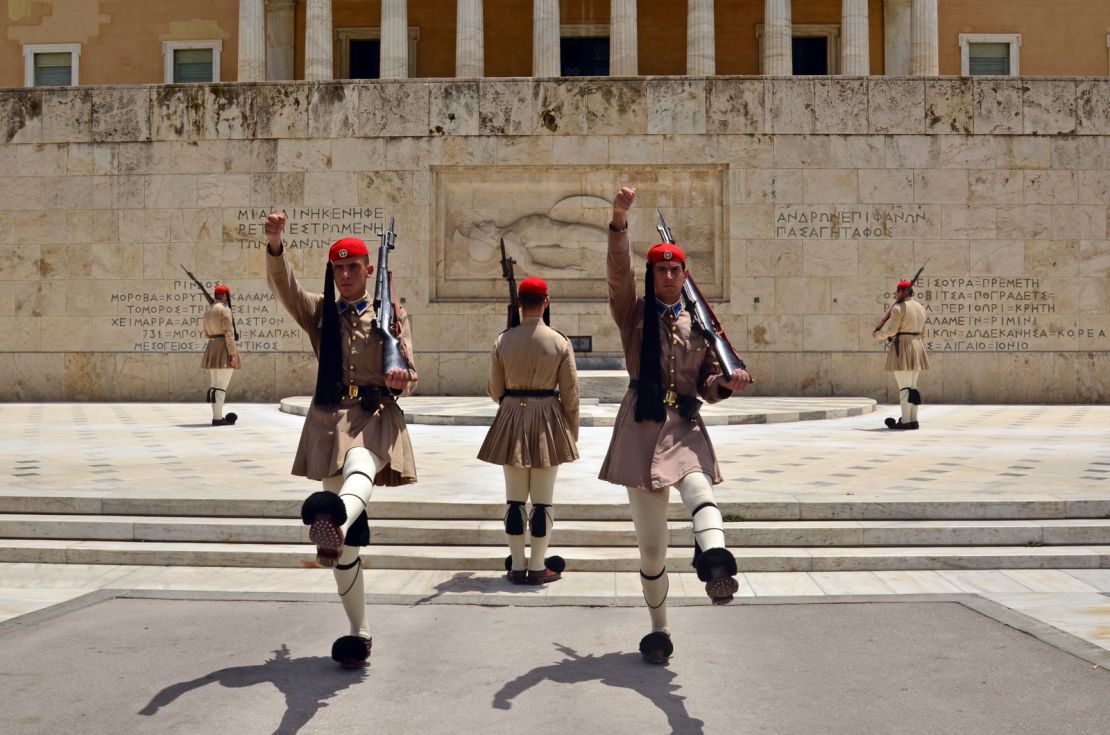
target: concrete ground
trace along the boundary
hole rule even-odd
[[[1110,568],[744,573],[735,605],[710,609],[693,574],[672,573],[672,623],[678,653],[667,669],[644,667],[634,651],[647,623],[635,573],[577,573],[550,587],[521,593],[490,572],[368,570],[366,582],[375,639],[374,664],[365,672],[338,672],[327,657],[332,638],[344,632],[331,575],[321,570],[7,563],[0,566],[0,675],[4,697],[1,732],[447,732],[563,732],[577,728],[618,732],[1041,733],[1110,731]],[[1110,406],[979,407],[925,406],[921,432],[889,433],[880,428],[891,407],[858,418],[711,428],[726,481],[717,491],[720,501],[802,507],[809,503],[980,503],[999,514],[1011,503],[1036,501],[1048,508],[1083,507],[1091,518],[1110,513]],[[174,404],[0,404],[0,505],[16,513],[22,498],[56,498],[62,503],[132,498],[195,499],[299,500],[312,485],[287,474],[302,420],[270,405],[238,405],[239,426],[212,429],[204,405]],[[501,469],[474,460],[484,427],[413,426],[420,481],[415,487],[378,489],[373,502],[500,502]],[[625,491],[595,479],[612,430],[586,427],[580,444],[582,459],[561,470],[557,502],[624,503]]]
[[[1110,671],[1009,626],[1006,611],[954,600],[677,607],[670,612],[676,653],[668,667],[647,666],[635,650],[648,618],[643,608],[524,607],[427,604],[372,606],[369,611],[375,645],[369,668],[342,671],[328,657],[332,635],[344,633],[339,606],[325,602],[186,600],[123,598],[72,606],[62,613],[0,624],[5,733],[16,735],[58,732],[185,733],[485,732],[750,733],[1060,733],[1105,733],[1110,722]]]

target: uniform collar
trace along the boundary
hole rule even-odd
[[[370,306],[368,297],[365,293],[362,298],[354,302],[348,302],[340,297],[337,304],[339,314],[344,314],[348,309],[353,308],[358,315],[362,315]]]
[[[655,302],[657,313],[660,317],[669,312],[677,319],[682,310],[682,304],[681,300],[673,304],[669,305],[665,304],[658,300]]]

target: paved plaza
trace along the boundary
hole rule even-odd
[[[256,523],[289,524],[311,484],[287,474],[302,419],[267,404],[239,405],[237,427],[208,427],[207,406],[196,404],[7,404],[0,406],[0,667],[5,673],[6,733],[73,731],[309,733],[366,728],[384,732],[515,732],[530,726],[549,733],[584,727],[613,732],[948,732],[1005,733],[1105,732],[1110,721],[1110,577],[1103,530],[1110,521],[1110,406],[926,406],[920,432],[891,433],[881,428],[892,407],[848,418],[711,427],[726,482],[717,491],[732,532],[742,540],[766,527],[846,524],[867,535],[876,524],[928,523],[929,533],[1035,531],[1042,540],[1005,547],[1031,564],[1024,568],[949,567],[935,547],[936,566],[898,569],[914,548],[894,548],[882,568],[819,567],[820,548],[804,571],[744,571],[735,604],[712,609],[688,566],[673,567],[671,599],[677,654],[667,669],[644,667],[634,650],[648,623],[634,571],[575,572],[548,588],[513,588],[488,568],[370,568],[366,587],[376,648],[366,672],[338,672],[327,657],[332,638],[346,631],[330,573],[311,567],[311,546],[289,545],[306,562],[298,567],[205,565],[189,561],[187,543],[94,541],[96,528],[132,513],[184,524],[187,515],[254,515]],[[401,519],[416,505],[494,526],[502,492],[500,469],[474,460],[484,426],[412,425],[420,482],[376,491],[370,515]],[[588,523],[568,519],[626,504],[625,491],[595,479],[611,429],[583,427],[580,459],[560,471],[553,550]],[[51,519],[79,518],[87,532],[81,539],[27,538],[19,528],[48,528]],[[176,548],[181,563],[149,563],[140,554]],[[365,553],[369,566],[389,547],[382,535]],[[126,544],[139,548],[128,563],[113,562]],[[451,413],[446,399],[424,412]]]

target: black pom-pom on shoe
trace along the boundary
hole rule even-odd
[[[645,662],[654,665],[662,665],[667,664],[675,648],[668,634],[656,631],[648,634],[641,639],[639,646],[639,650]]]
[[[726,548],[712,548],[705,551],[698,557],[696,566],[698,578],[703,582],[707,582],[713,579],[713,571],[715,567],[723,567],[726,576],[732,577],[738,573],[735,558]]]
[[[324,491],[319,491],[308,496],[302,505],[301,512],[302,523],[310,526],[319,514],[330,514],[334,522],[338,525],[345,523],[347,519],[346,509],[343,503],[335,493]]]
[[[234,425],[238,418],[237,414],[233,412],[228,412],[224,417],[228,424],[229,425]]]
[[[359,636],[348,636],[339,637],[332,645],[331,657],[344,668],[357,668],[365,665],[371,653],[372,639],[365,639]]]
[[[545,558],[545,567],[555,573],[561,574],[565,571],[566,563],[562,557],[557,555],[553,555]]]

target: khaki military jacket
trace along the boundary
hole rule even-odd
[[[231,356],[238,355],[237,346],[235,341],[231,310],[221,302],[215,301],[206,310],[203,316],[202,325],[208,340],[202,360],[202,369],[226,369],[231,368]]]
[[[890,317],[879,332],[879,336],[889,338],[889,342],[884,370],[889,372],[900,371],[918,371],[930,369],[925,343],[927,314],[923,306],[911,297],[893,306]]]
[[[500,406],[478,455],[478,459],[496,464],[530,468],[548,467],[575,460],[579,457],[576,445],[579,431],[579,393],[574,354],[569,341],[565,336],[544,324],[540,317],[528,317],[518,326],[502,332],[495,341],[491,354],[489,394]],[[558,389],[559,396],[505,396],[505,390],[551,390]]]
[[[701,416],[692,421],[682,418],[674,408],[667,408],[664,422],[635,421],[636,391],[630,388],[621,402],[615,422],[613,436],[599,476],[603,480],[630,487],[655,490],[671,486],[691,472],[703,472],[715,484],[722,480],[715,453]],[[693,325],[689,312],[684,308],[677,318],[668,313],[659,318],[661,373],[666,388],[672,375],[678,394],[700,397],[707,402],[715,403],[731,395],[731,391],[719,385],[722,375],[715,353]],[[607,259],[607,280],[611,314],[620,331],[629,377],[638,380],[640,352],[643,336],[644,298],[637,296],[627,232],[610,232]]]
[[[416,482],[416,473],[413,451],[402,413],[395,401],[386,398],[374,413],[364,409],[357,398],[344,397],[337,407],[319,407],[312,403],[305,421],[291,474],[321,479],[341,473],[346,452],[353,447],[364,447],[388,463],[373,481],[377,484],[393,486]],[[382,370],[381,341],[373,326],[375,312],[372,301],[349,306],[341,301],[340,330],[344,384],[359,386],[385,386]],[[267,280],[275,296],[309,337],[314,353],[319,357],[322,322],[323,294],[306,292],[298,282],[283,252],[277,256],[267,256]],[[402,350],[412,368],[412,346],[404,310],[398,308],[398,317],[401,327]],[[415,383],[409,383],[402,395],[411,395],[415,389]]]

